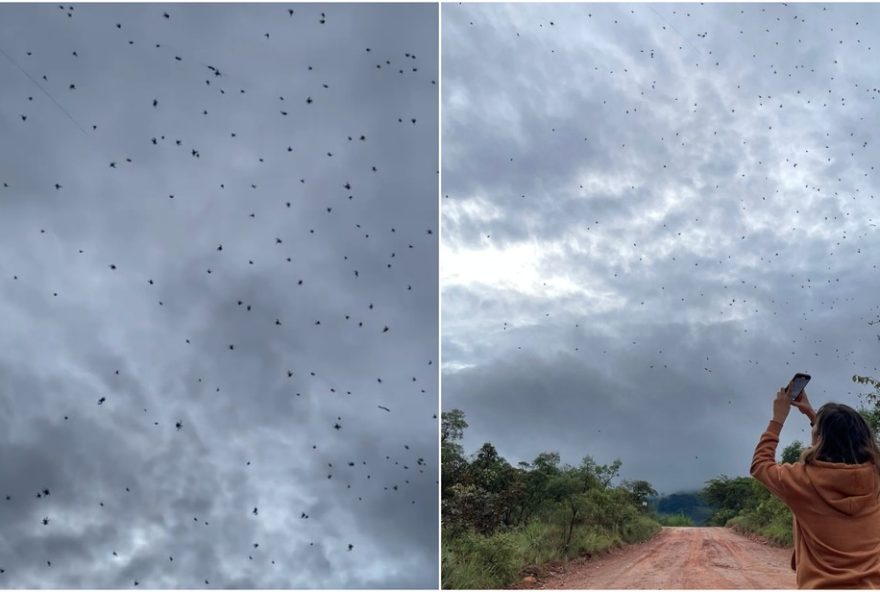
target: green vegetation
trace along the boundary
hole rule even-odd
[[[792,537],[792,516],[790,510],[763,485],[752,477],[740,477],[732,479],[726,476],[722,476],[709,481],[703,491],[704,497],[715,509],[707,524],[715,526],[727,526],[742,531],[756,534],[777,545],[789,547],[793,544]],[[800,444],[795,442],[789,449]]]
[[[679,515],[684,515],[689,519],[692,525],[705,525],[713,511],[700,494],[700,492],[680,492],[649,500],[649,507],[659,515],[661,524],[673,526],[687,524],[668,524],[663,521]]]
[[[648,509],[648,500],[658,494],[647,481],[624,481],[615,487],[611,482],[618,476],[621,465],[619,460],[603,466],[587,455],[577,467],[562,464],[558,453],[541,453],[530,463],[523,462],[514,467],[501,457],[491,443],[486,443],[468,460],[459,442],[468,425],[460,409],[443,413],[441,434],[443,547],[442,552],[442,586],[447,589],[470,588],[503,588],[515,583],[525,568],[575,557],[601,553],[613,547],[648,539],[660,531],[660,526]]]
[[[683,513],[676,514],[660,515],[657,521],[663,526],[695,526],[693,519],[689,516]]]
[[[793,543],[792,535],[793,522],[792,515],[788,507],[772,494],[763,484],[751,477],[730,478],[724,475],[708,481],[700,495],[714,509],[706,524],[714,526],[728,526],[744,532],[756,534],[776,545],[790,547]],[[782,463],[796,463],[804,447],[796,440],[782,451]]]
[[[866,376],[854,375],[851,381],[861,384],[867,384],[874,388],[872,392],[859,394],[862,401],[868,403],[867,407],[863,404],[859,411],[871,428],[876,437],[880,434],[880,381]]]

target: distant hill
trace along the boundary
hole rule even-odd
[[[698,496],[698,492],[681,492],[649,499],[649,508],[661,515],[672,515],[682,513],[691,518],[696,525],[704,525],[709,517],[712,513],[712,508],[707,504]]]

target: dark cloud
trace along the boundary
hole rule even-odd
[[[443,9],[443,408],[463,408],[470,426],[463,442],[468,452],[491,440],[510,461],[531,460],[541,451],[559,451],[573,465],[588,453],[601,462],[622,459],[622,477],[647,479],[664,492],[696,487],[719,474],[746,475],[756,440],[770,418],[773,395],[797,370],[812,372],[811,397],[817,406],[829,400],[858,405],[860,389],[850,381],[853,374],[876,375],[878,289],[877,186],[873,161],[875,84],[868,65],[879,50],[880,12],[873,5],[767,4],[449,5]],[[808,423],[795,411],[783,432],[782,445],[808,437]]]
[[[0,342],[0,567],[3,587],[138,587],[432,588],[437,580],[437,7],[430,5],[150,5],[4,5],[0,22],[0,137],[0,299],[4,328]]]

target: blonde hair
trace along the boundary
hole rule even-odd
[[[818,410],[815,420],[816,428],[816,442],[801,453],[800,461],[810,465],[814,460],[850,464],[861,464],[871,461],[880,473],[880,448],[872,430],[862,415],[850,406],[836,403],[827,403]]]

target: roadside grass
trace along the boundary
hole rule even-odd
[[[789,512],[787,518],[785,515],[775,516],[769,521],[765,521],[751,512],[746,512],[726,522],[727,527],[758,535],[774,545],[781,547],[789,548],[793,546],[792,520]]]
[[[599,555],[613,548],[650,539],[660,531],[661,527],[656,521],[646,516],[637,516],[620,525],[617,532],[597,526],[583,525],[576,528],[567,547],[562,544],[563,532],[559,526],[535,520],[522,527],[494,533],[487,536],[471,531],[454,533],[450,530],[444,530],[441,558],[442,589],[490,589],[507,588],[518,582],[524,570],[552,563],[590,555]]]
[[[695,526],[694,521],[688,516],[683,513],[677,513],[679,514],[661,515],[658,516],[658,522],[663,526]]]
[[[762,485],[756,503],[744,509],[736,516],[726,522],[726,526],[740,529],[746,532],[756,534],[774,545],[789,548],[793,546],[793,523],[791,511],[783,502],[771,494]]]

